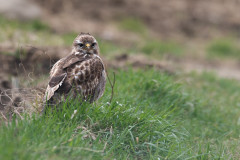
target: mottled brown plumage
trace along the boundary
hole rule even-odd
[[[99,55],[99,48],[96,40],[92,35],[88,34],[81,33],[81,34],[77,36],[73,43],[73,48],[71,54],[63,58],[56,62],[50,72],[50,80],[47,87],[45,94],[44,101],[45,101],[55,104],[60,102],[66,98],[67,96],[71,96],[73,98],[80,97],[80,101],[84,100],[88,100],[91,102],[95,101],[100,98],[103,94],[105,88],[106,78],[105,68],[103,63]]]

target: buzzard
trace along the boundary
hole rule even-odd
[[[44,98],[44,103],[53,104],[60,102],[68,96],[71,96],[71,98],[79,98],[80,101],[88,101],[91,103],[99,99],[103,94],[105,88],[106,80],[106,74],[104,65],[102,60],[99,56],[99,49],[98,44],[95,38],[88,33],[82,33],[77,36],[73,42],[72,50],[70,54],[56,62],[52,68],[50,72],[50,80],[47,87]]]

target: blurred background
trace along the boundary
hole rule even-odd
[[[2,53],[12,51],[20,48],[25,49],[29,47],[33,47],[42,48],[51,58],[54,51],[57,59],[67,54],[70,49],[71,43],[78,33],[83,32],[88,32],[95,36],[99,41],[102,55],[111,63],[113,59],[117,57],[123,60],[139,61],[137,64],[157,65],[167,69],[171,69],[175,70],[180,68],[185,71],[193,71],[212,70],[221,76],[240,79],[240,75],[238,70],[240,54],[240,12],[239,8],[240,4],[240,0],[167,0],[151,0],[147,1],[141,0],[83,0],[79,1],[75,0],[9,0],[7,1],[1,0],[0,13],[0,24],[1,28],[0,47]],[[5,58],[1,57],[1,61]]]
[[[156,68],[160,71],[171,73],[177,73],[202,72],[209,71],[221,77],[240,80],[240,12],[239,8],[240,4],[240,0],[147,0],[149,1],[141,0],[67,0],[0,0],[0,62],[1,71],[0,76],[2,89],[17,88],[21,86],[37,86],[45,88],[49,71],[52,65],[60,58],[67,55],[70,52],[73,39],[81,32],[89,32],[98,39],[102,56],[108,68]]]
[[[0,0],[0,118],[6,121],[14,115],[22,119],[21,112],[28,113],[38,111],[42,103],[42,98],[48,82],[49,72],[55,62],[70,53],[73,40],[80,32],[89,32],[97,39],[100,47],[101,56],[106,64],[110,79],[113,79],[113,70],[116,74],[116,80],[114,100],[118,106],[110,108],[108,104],[111,94],[111,86],[107,83],[105,93],[96,106],[100,107],[97,112],[86,109],[86,114],[91,113],[90,117],[95,117],[96,121],[86,119],[83,123],[90,121],[98,128],[98,124],[105,126],[99,132],[110,130],[109,134],[101,137],[109,137],[113,125],[113,139],[119,136],[120,131],[116,131],[120,124],[127,124],[122,128],[123,138],[116,143],[109,138],[105,140],[111,145],[117,147],[106,152],[111,155],[107,159],[114,159],[117,154],[126,158],[133,153],[133,159],[142,159],[141,154],[148,155],[154,159],[197,159],[240,159],[239,149],[240,139],[240,88],[240,0]],[[71,156],[70,149],[55,150],[56,145],[65,139],[55,136],[55,124],[65,126],[61,123],[51,122],[53,128],[47,128],[53,132],[51,137],[46,130],[45,126],[39,131],[34,128],[38,127],[33,120],[29,126],[27,121],[28,130],[24,129],[1,132],[0,158],[6,152],[10,156],[23,154],[30,155],[39,155],[40,159],[48,159],[43,156],[55,159],[57,155],[63,158]],[[80,135],[80,141],[84,147],[102,150],[103,146],[99,148],[95,148],[90,138],[89,145],[85,146],[86,141],[82,141]],[[159,118],[165,122],[177,128],[176,132],[159,122]],[[145,118],[147,123],[133,119],[140,116]],[[52,145],[52,151],[44,151],[43,147]],[[133,135],[140,135],[138,145],[138,136],[135,143]],[[119,114],[120,119],[114,118],[115,112]],[[159,153],[155,151],[155,146],[160,146]],[[133,125],[141,129],[132,131]],[[100,139],[98,144],[103,143],[105,139]],[[148,139],[154,139],[148,146]],[[104,149],[98,154],[104,156]],[[20,134],[17,138],[17,133],[23,133],[25,138]],[[66,142],[60,144],[70,147]],[[184,147],[180,150],[180,141]],[[131,136],[127,135],[125,131],[129,131]],[[32,142],[34,135],[36,144]],[[149,151],[149,147],[153,149],[153,153]],[[33,134],[34,129],[39,134]],[[71,136],[72,132],[65,132]],[[156,123],[151,119],[155,117]],[[108,122],[106,115],[110,117]],[[161,138],[155,140],[155,136]],[[175,137],[181,137],[175,141]],[[125,142],[125,148],[121,148]],[[101,124],[98,119],[102,119]]]

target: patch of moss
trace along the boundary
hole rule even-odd
[[[64,34],[61,36],[64,42],[64,44],[68,45],[72,45],[74,39],[77,37],[78,33],[72,32],[73,33],[68,33]]]
[[[232,41],[234,40],[224,39],[219,40],[214,41],[208,46],[207,51],[209,56],[212,57],[210,56],[214,56],[217,57],[215,56],[224,57],[222,58],[227,57],[240,58],[240,47],[237,46],[236,42]]]
[[[120,28],[122,28],[122,29],[137,33],[144,34],[146,32],[146,28],[144,23],[138,19],[136,18],[124,18],[120,23]]]
[[[183,47],[175,43],[171,42],[163,42],[155,40],[153,41],[148,41],[142,46],[141,51],[145,53],[146,54],[166,54],[168,53],[178,55],[182,53],[183,51]]]

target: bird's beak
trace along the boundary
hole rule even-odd
[[[88,43],[87,42],[85,46],[88,48],[90,47],[90,44]]]

